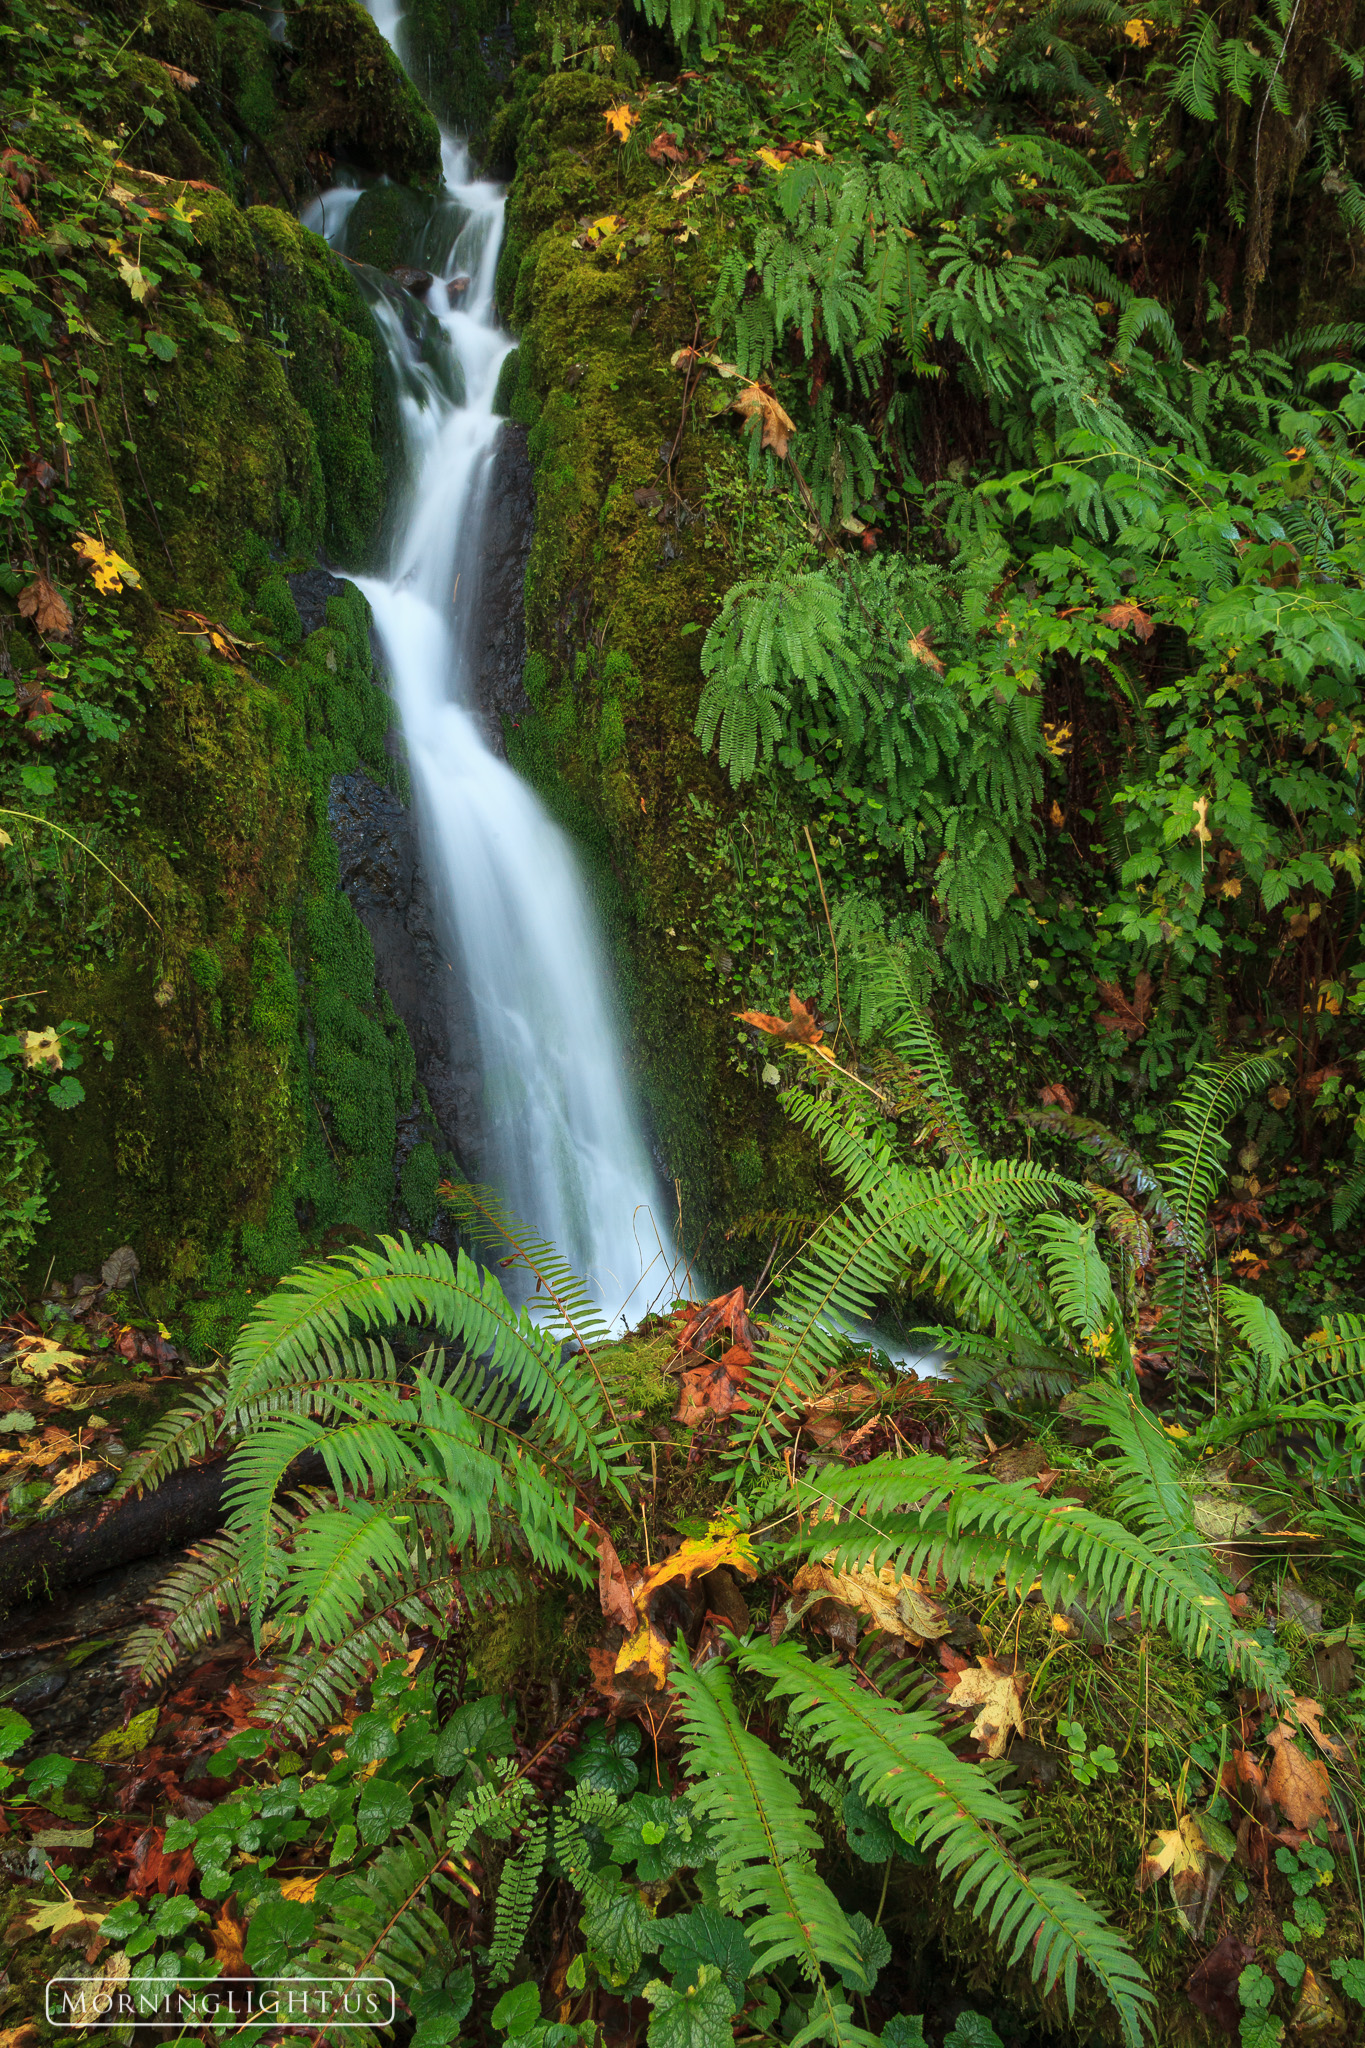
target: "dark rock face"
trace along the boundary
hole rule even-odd
[[[477,622],[472,667],[489,742],[499,754],[504,753],[503,720],[516,722],[529,708],[522,681],[525,662],[524,584],[534,525],[534,484],[525,428],[505,419],[495,445],[485,497],[478,566]]]
[[[419,851],[415,816],[393,793],[378,786],[362,771],[332,779],[329,801],[329,822],[338,851],[341,882],[369,936],[375,952],[377,981],[384,987],[413,1040],[418,1072],[447,1147],[464,1162],[478,1156],[479,1075],[473,1045],[460,1039],[457,991],[458,964],[442,939]]]

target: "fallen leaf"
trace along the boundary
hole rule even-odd
[[[1144,1891],[1164,1874],[1169,1874],[1176,1907],[1188,1929],[1197,1938],[1201,1933],[1225,1868],[1237,1849],[1234,1837],[1209,1815],[1186,1813],[1176,1827],[1157,1832],[1139,1866],[1136,1882],[1138,1891]]]
[[[1332,1989],[1319,1981],[1311,1967],[1306,1967],[1298,1999],[1290,2023],[1292,2031],[1302,2040],[1317,2040],[1326,2043],[1344,2043],[1348,2037],[1345,2011]]]
[[[660,1691],[666,1688],[670,1645],[662,1633],[645,1619],[621,1646],[613,1666],[613,1675],[617,1680],[628,1675],[638,1690],[648,1693]]]
[[[1194,1495],[1191,1505],[1192,1518],[1199,1533],[1212,1543],[1227,1544],[1256,1533],[1264,1527],[1263,1521],[1240,1497],[1228,1490]]]
[[[849,1424],[861,1411],[879,1402],[878,1393],[860,1381],[830,1390],[809,1404],[802,1419],[801,1432],[822,1448],[833,1443],[844,1434]]]
[[[1149,973],[1145,969],[1136,976],[1133,998],[1129,1000],[1118,983],[1096,980],[1096,987],[1107,1009],[1099,1014],[1096,1020],[1101,1029],[1120,1032],[1130,1043],[1145,1033],[1151,1004],[1153,984]]]
[[[40,1505],[46,1509],[102,1469],[100,1459],[83,1459],[79,1463],[69,1467],[59,1475],[55,1483],[44,1497]]]
[[[1266,1737],[1275,1753],[1267,1778],[1267,1790],[1294,1828],[1309,1829],[1330,1813],[1330,1782],[1326,1766],[1317,1759],[1309,1758],[1299,1748],[1287,1723],[1281,1723]]]
[[[1101,622],[1120,630],[1132,629],[1143,643],[1150,640],[1155,630],[1155,621],[1138,605],[1131,602],[1120,602],[1100,614]]]
[[[763,147],[754,152],[755,158],[769,168],[779,173],[785,170],[788,160],[769,148]]]
[[[783,1020],[765,1013],[750,1011],[736,1013],[736,1019],[786,1042],[820,1048],[824,1034],[815,1021],[815,1004],[802,1002],[792,989],[789,994],[790,1020]]]
[[[599,1568],[598,1590],[601,1609],[604,1616],[629,1631],[634,1631],[637,1626],[638,1618],[628,1579],[610,1535],[591,1518],[582,1515],[582,1523],[596,1543]],[[582,1511],[575,1510],[576,1521]]]
[[[230,1899],[221,1909],[211,1928],[211,1938],[214,1955],[223,1976],[241,1975],[245,1968],[244,1947],[247,1932],[246,1921],[235,1912],[233,1903]]]
[[[941,676],[945,673],[945,664],[934,652],[931,645],[931,629],[926,628],[919,632],[911,634],[906,643],[906,650],[911,659],[927,667],[933,672]]]
[[[1320,1719],[1324,1710],[1320,1702],[1313,1698],[1292,1695],[1292,1708],[1298,1725],[1288,1719],[1281,1719],[1265,1738],[1271,1744],[1290,1739],[1297,1731],[1306,1734],[1329,1759],[1338,1762],[1348,1762],[1351,1752],[1346,1743],[1321,1728]]]
[[[655,164],[666,163],[680,164],[686,160],[686,151],[680,148],[666,130],[660,129],[647,148],[647,155]]]
[[[695,1304],[684,1313],[678,1339],[679,1355],[689,1351],[702,1351],[721,1330],[729,1330],[732,1342],[751,1352],[756,1341],[743,1287],[731,1287],[729,1294],[717,1294],[709,1301],[699,1306]]]
[[[979,1711],[970,1731],[986,1757],[997,1758],[1003,1755],[1011,1729],[1022,1737],[1026,1732],[1021,1706],[1027,1674],[1014,1671],[994,1658],[986,1657],[952,1674],[951,1682],[944,1680],[948,1704],[958,1710],[969,1710],[975,1706]]]
[[[139,264],[132,262],[121,252],[115,250],[119,276],[128,287],[134,301],[140,303],[146,300],[151,289],[150,282]]]
[[[723,1566],[745,1578],[754,1578],[759,1567],[751,1539],[726,1520],[718,1519],[709,1524],[707,1537],[685,1540],[676,1551],[647,1570],[634,1594],[634,1603],[640,1615],[648,1612],[652,1596],[660,1588],[678,1580],[688,1585],[695,1578]]]
[[[31,619],[43,635],[56,638],[69,637],[73,622],[73,615],[64,598],[47,576],[39,574],[19,592],[17,604],[21,616]]]
[[[624,102],[604,111],[603,118],[609,130],[620,143],[624,143],[628,138],[633,128],[638,124],[640,116]]]
[[[79,530],[77,538],[72,544],[73,551],[89,565],[96,587],[104,594],[116,592],[123,586],[139,587],[140,574],[124,559],[102,541]]]
[[[280,1888],[282,1897],[306,1904],[312,1902],[321,1881],[320,1877],[304,1878],[300,1877],[284,1881]]]
[[[831,1599],[866,1616],[875,1628],[918,1647],[945,1636],[953,1623],[923,1583],[886,1565],[877,1573],[868,1568],[853,1572],[842,1571],[827,1562],[802,1566],[792,1582],[792,1596],[815,1595]],[[965,1698],[953,1698],[953,1705],[970,1704]],[[1016,1724],[1022,1734],[1022,1720]]]
[[[1070,1116],[1076,1114],[1076,1105],[1074,1097],[1064,1084],[1056,1082],[1045,1085],[1039,1092],[1039,1102],[1045,1106],[1056,1106]]]
[[[84,1946],[99,1930],[107,1914],[107,1907],[89,1905],[69,1897],[53,1902],[37,1901],[27,1906],[9,1921],[6,1931],[6,1939],[11,1942],[19,1938],[47,1933],[52,1946]]]
[[[795,430],[794,423],[768,385],[759,380],[747,385],[733,401],[731,409],[740,414],[747,426],[756,419],[761,422],[761,449],[771,448],[779,461],[786,459],[791,436]]]
[[[188,93],[194,90],[200,82],[197,77],[162,59],[153,59],[177,88]]]
[[[1187,1981],[1186,1992],[1198,2011],[1230,2034],[1238,2033],[1242,2008],[1238,1988],[1238,1979],[1242,1970],[1255,1959],[1256,1950],[1240,1941],[1234,1934],[1226,1933],[1196,1968]]]
[[[748,1405],[743,1393],[753,1355],[743,1346],[731,1346],[720,1358],[686,1370],[681,1377],[679,1403],[674,1419],[687,1427],[696,1427],[709,1416],[723,1417],[746,1409]]]

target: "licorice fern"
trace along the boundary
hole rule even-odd
[[[816,1662],[791,1644],[748,1644],[737,1650],[741,1666],[766,1680],[772,1697],[787,1699],[790,1718],[804,1738],[821,1742],[846,1769],[868,1802],[884,1807],[904,1835],[935,1856],[944,1878],[960,1876],[954,1905],[969,1903],[1012,1964],[1032,1949],[1032,1974],[1048,1991],[1060,1976],[1073,2017],[1079,1969],[1092,1973],[1119,2015],[1126,2044],[1140,2048],[1153,1994],[1122,1936],[1076,1891],[1056,1857],[1030,1865],[1002,1836],[1021,1837],[1023,1822],[1014,1805],[980,1770],[956,1756],[943,1737],[941,1724],[928,1708],[906,1709],[878,1697],[829,1661]]]

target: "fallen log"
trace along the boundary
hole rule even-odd
[[[222,1497],[229,1459],[227,1455],[169,1474],[156,1489],[39,1521],[0,1535],[0,1616],[28,1601],[50,1599],[68,1587],[89,1580],[106,1571],[181,1548],[216,1532],[223,1522]],[[311,1452],[286,1473],[282,1489],[326,1482],[326,1468],[320,1456]]]

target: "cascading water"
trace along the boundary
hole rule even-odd
[[[655,1177],[633,1111],[603,948],[571,847],[526,785],[487,744],[470,687],[472,600],[485,486],[500,421],[492,410],[499,369],[514,344],[496,325],[492,290],[504,216],[501,189],[472,179],[464,148],[443,135],[445,192],[423,238],[421,261],[438,275],[426,296],[460,376],[442,375],[439,363],[416,361],[399,313],[382,298],[374,308],[398,373],[410,462],[409,496],[397,519],[387,575],[356,578],[373,611],[406,744],[423,853],[464,976],[460,997],[472,1014],[482,1075],[485,1148],[479,1169],[520,1217],[576,1267],[610,1315],[637,1319],[668,1284],[673,1248],[654,1218]],[[338,240],[356,194],[339,190],[314,203],[307,222]],[[391,43],[399,23],[395,10],[376,1],[373,18]],[[452,305],[446,281],[468,275],[468,285]]]

